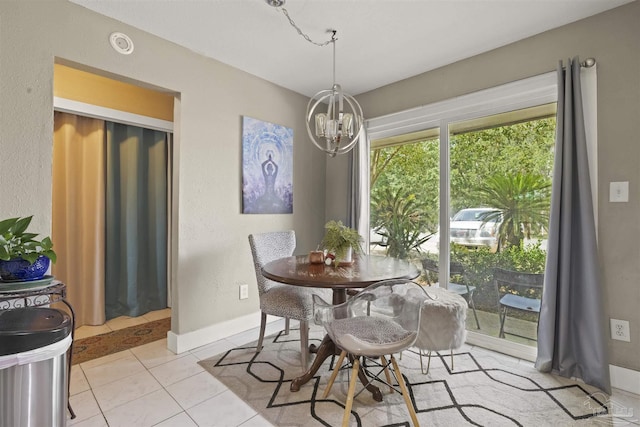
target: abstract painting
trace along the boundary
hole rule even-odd
[[[243,213],[250,214],[284,214],[293,213],[293,130],[284,126],[262,121],[251,117],[243,116],[242,129],[243,169]]]

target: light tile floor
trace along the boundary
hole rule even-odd
[[[220,382],[200,367],[197,362],[257,339],[258,333],[257,328],[178,355],[168,350],[166,339],[157,341],[73,366],[71,371],[70,402],[77,418],[68,420],[68,426],[89,427],[147,427],[188,427],[199,426],[250,427],[271,425],[246,403],[237,397]],[[278,321],[268,325],[266,333],[271,334],[283,329],[284,321]]]
[[[88,427],[145,427],[149,426],[168,427],[222,426],[227,427],[263,427],[272,425],[245,402],[237,397],[220,382],[201,368],[198,362],[240,345],[256,340],[259,332],[256,328],[193,350],[177,355],[167,349],[165,339],[73,366],[71,374],[70,401],[77,416],[75,420],[69,420],[69,426]],[[605,421],[605,425],[639,425],[640,407],[640,396],[614,389],[611,404],[626,411],[612,423]],[[284,321],[269,324],[266,333],[271,334],[283,329]],[[495,353],[496,357],[508,357]]]

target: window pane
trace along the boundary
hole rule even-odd
[[[494,268],[530,273],[544,273],[555,132],[555,103],[543,106],[450,124],[450,151],[450,254],[451,266],[458,262],[464,266],[464,273],[452,278],[449,287],[467,299],[470,305],[467,320],[467,329],[535,347],[538,315],[536,308],[541,296],[541,289],[512,287],[494,282]]]
[[[371,233],[371,252],[395,257],[415,260],[419,264],[420,253],[431,248],[437,250],[435,238],[438,229],[439,201],[439,149],[438,128],[372,142],[370,179],[371,185],[371,215],[370,219]]]

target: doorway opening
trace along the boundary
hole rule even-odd
[[[53,268],[54,275],[67,284],[68,297],[77,314],[76,328],[86,324],[79,337],[131,327],[170,316],[170,252],[171,236],[173,95],[118,81],[55,63],[54,90],[55,122],[53,172],[53,226],[52,235],[58,254],[58,262]],[[144,103],[151,106],[145,111]]]

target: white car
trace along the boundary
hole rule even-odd
[[[489,247],[492,252],[496,251],[498,247],[498,228],[502,220],[501,215],[492,215],[499,214],[500,210],[493,208],[468,208],[461,210],[454,215],[450,223],[450,232],[451,242],[457,244],[475,248],[482,247]],[[490,216],[493,217],[488,221],[485,220]]]

